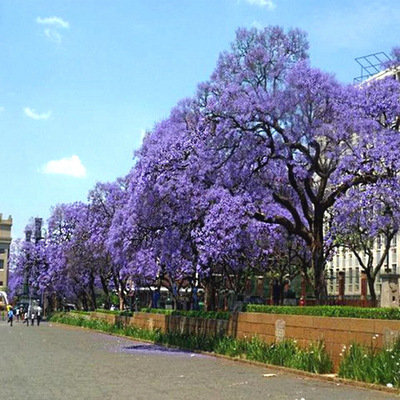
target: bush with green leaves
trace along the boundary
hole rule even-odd
[[[84,315],[89,315],[92,313],[89,311],[73,310],[71,310],[70,313]]]
[[[228,320],[230,317],[230,312],[224,311],[207,311],[185,310],[172,310],[160,309],[146,308],[142,308],[140,312],[168,315],[175,315],[195,318],[212,319],[217,319]]]
[[[357,318],[372,319],[400,320],[400,308],[367,308],[343,306],[313,306],[309,307],[287,306],[280,306],[258,305],[248,304],[246,310],[248,312],[275,314],[300,315],[318,316],[327,317]]]
[[[237,339],[227,336],[216,336],[185,334],[174,332],[162,332],[158,330],[149,330],[121,324],[110,324],[106,322],[92,319],[88,320],[78,315],[60,313],[52,316],[51,320],[55,322],[76,325],[109,333],[122,335],[138,339],[150,341],[158,344],[192,350],[212,352],[229,356],[256,361],[263,363],[290,367],[316,373],[327,373],[331,371],[333,364],[322,343],[312,344],[306,349],[300,348],[295,341],[285,341],[275,344],[269,344],[256,337],[249,339]]]
[[[339,376],[344,378],[376,384],[389,385],[393,385],[393,387],[400,387],[400,339],[398,339],[393,346],[382,349],[378,349],[373,346],[364,346],[354,343],[347,348],[343,348],[342,359],[339,368]]]

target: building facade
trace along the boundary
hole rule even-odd
[[[339,248],[333,258],[328,264],[326,270],[326,275],[328,294],[333,295],[338,295],[339,291],[339,272],[344,272],[345,278],[345,296],[360,296],[361,292],[361,277],[362,269],[356,256],[349,250],[345,248]],[[376,278],[375,285],[375,292],[379,298],[382,282],[380,275],[385,273],[396,274],[400,274],[400,262],[399,258],[400,246],[400,234],[395,235],[390,244],[390,248],[388,256],[384,261],[381,269]],[[400,81],[400,67],[384,70],[372,76],[360,84],[362,85],[367,84],[372,81],[390,77]],[[375,264],[380,261],[383,255],[385,244],[385,236],[378,236],[374,242],[372,250]],[[366,254],[361,254],[364,264],[366,261]]]
[[[3,219],[3,215],[0,213],[0,290],[4,290],[8,287],[9,267],[9,263],[10,247],[12,239],[11,236],[12,221],[12,217],[10,215],[7,219]]]
[[[339,272],[345,272],[345,295],[358,297],[361,293],[361,277],[362,269],[358,260],[353,252],[345,248],[339,248],[331,261],[327,264],[326,274],[328,293],[336,296],[339,292]],[[385,273],[398,274],[400,271],[399,267],[400,235],[396,234],[391,242],[388,257],[385,257],[383,264],[380,271],[377,276],[375,284],[375,293],[379,296],[381,288],[381,273]],[[372,251],[375,264],[380,261],[383,256],[385,244],[385,239],[382,235],[375,239]],[[361,254],[364,263],[366,263],[366,254]]]

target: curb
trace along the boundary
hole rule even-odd
[[[352,386],[384,392],[397,394],[400,398],[400,388],[391,388],[381,385],[359,381],[356,381],[338,377],[334,374],[319,374],[310,372],[272,364],[267,364],[255,361],[239,358],[231,357],[219,354],[207,352],[203,352],[195,352],[202,354],[231,361],[254,366],[268,368],[299,376],[303,376],[309,378],[324,381],[332,382],[345,385]]]

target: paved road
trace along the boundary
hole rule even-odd
[[[49,323],[33,327],[14,322],[14,326],[10,327],[4,322],[0,322],[1,351],[0,360],[0,397],[10,400],[44,400],[123,399],[146,400],[182,399],[233,400],[239,399],[264,400],[268,399],[343,400],[352,399],[361,400],[399,399],[394,395],[324,382],[318,380],[301,377],[264,368],[241,364],[221,359],[149,345],[68,326],[53,325]],[[274,377],[263,377],[267,373],[277,373]]]

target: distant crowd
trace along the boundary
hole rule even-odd
[[[26,324],[26,326],[34,326],[36,320],[38,327],[42,319],[42,307],[38,306],[34,308],[30,307],[24,310],[24,307],[18,307],[14,309],[9,304],[7,307],[7,312],[8,322],[12,328],[14,319],[15,318],[17,323],[21,322]]]

